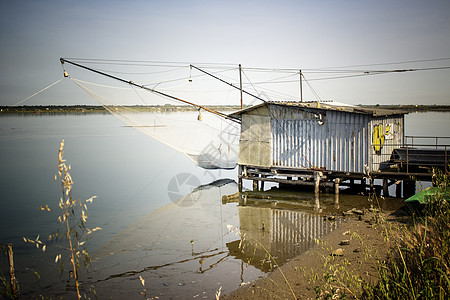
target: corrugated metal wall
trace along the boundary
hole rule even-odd
[[[270,107],[271,121],[271,138],[272,166],[292,168],[304,168],[323,167],[327,170],[341,172],[363,172],[365,164],[369,164],[369,139],[368,135],[369,115],[336,111],[315,109],[301,110],[295,107],[285,107],[273,105]]]
[[[371,138],[369,142],[370,146],[370,170],[375,171],[379,170],[380,163],[389,160],[393,149],[403,147],[404,129],[404,115],[391,115],[393,116],[379,117],[371,119],[370,128]]]

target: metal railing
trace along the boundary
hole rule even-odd
[[[444,147],[450,145],[450,137],[441,137],[421,136],[404,136],[404,147],[413,147],[424,146],[428,147],[433,146],[437,149],[440,147]]]
[[[450,137],[413,136],[405,136],[404,141],[399,149],[399,145],[384,144],[384,147],[394,149],[389,153],[372,153],[372,170],[375,171],[380,170],[384,172],[391,172],[407,174],[416,174],[421,173],[425,174],[434,167],[441,169],[446,175],[450,174],[449,161]]]

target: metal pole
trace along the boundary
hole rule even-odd
[[[221,79],[218,77],[199,68],[193,65],[191,65],[191,67],[212,77],[234,88],[238,89],[240,88],[231,83],[224,81],[226,80]],[[260,97],[248,92],[249,91],[242,90],[242,92],[263,102],[268,102]]]
[[[241,109],[243,109],[243,95],[242,78],[242,68],[240,63],[239,65],[239,70],[240,86],[240,99]]]
[[[302,73],[301,69],[299,73],[300,77],[300,80],[299,84],[300,88],[300,102],[303,102],[302,89]]]

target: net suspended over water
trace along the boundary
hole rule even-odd
[[[151,137],[187,155],[200,167],[210,169],[232,169],[237,165],[240,128],[240,121],[227,118],[227,114],[216,112],[225,106],[234,106],[237,110],[244,105],[252,105],[267,101],[273,97],[288,100],[298,97],[277,91],[276,87],[285,89],[286,78],[295,77],[295,92],[298,86],[297,78],[300,73],[297,69],[279,69],[283,76],[273,75],[273,69],[247,68],[247,72],[252,72],[254,80],[250,80],[240,65],[205,63],[193,65],[185,63],[92,59],[61,59],[65,77],[69,77],[80,87],[115,116],[127,124],[140,130]],[[82,78],[89,81],[75,80],[80,70]],[[146,110],[141,106],[153,106],[153,110]],[[215,111],[208,111],[211,105],[216,106]],[[270,84],[270,88],[264,88],[260,85]],[[133,82],[122,78],[133,78]]]
[[[182,105],[153,92],[128,85],[128,86],[107,85],[84,81],[71,78],[73,82],[85,91],[112,114],[126,124],[139,130],[158,141],[176,150],[185,154],[190,158],[200,167],[207,169],[233,169],[237,166],[240,124],[236,122],[194,106]]]

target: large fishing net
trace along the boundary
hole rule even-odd
[[[218,115],[196,106],[188,105],[182,102],[163,96],[157,93],[128,84],[117,82],[113,80],[96,82],[81,80],[70,77],[73,82],[81,88],[113,115],[122,121],[128,126],[133,127],[160,142],[187,155],[191,159],[200,167],[207,169],[233,169],[237,166],[240,124],[234,120],[228,119],[223,115],[233,112],[229,106],[232,102],[222,101],[225,105],[215,105],[213,110],[222,110],[223,114]],[[215,100],[213,93],[196,92],[196,87],[202,83],[193,83],[190,76],[181,84],[168,86],[167,84],[157,89],[169,94],[181,94],[185,97],[193,97],[192,102],[199,101],[204,103],[209,100]],[[234,109],[239,108],[239,96],[233,88],[226,88],[227,96],[233,98]],[[223,85],[220,92],[224,92]]]
[[[297,69],[286,69],[246,68],[245,72],[240,65],[215,64],[191,65],[182,63],[85,59],[61,60],[67,78],[66,68],[70,66],[70,78],[79,86],[110,112],[129,126],[135,127],[155,139],[187,155],[200,167],[208,169],[232,169],[237,165],[240,128],[240,123],[226,118],[226,114],[234,112],[229,110],[218,115],[211,113],[204,109],[213,106],[213,110],[220,111],[225,107],[233,106],[235,109],[277,99],[285,101],[298,101],[298,81],[302,75]],[[82,71],[81,80],[74,79],[78,71]],[[251,74],[252,81],[246,74]]]

